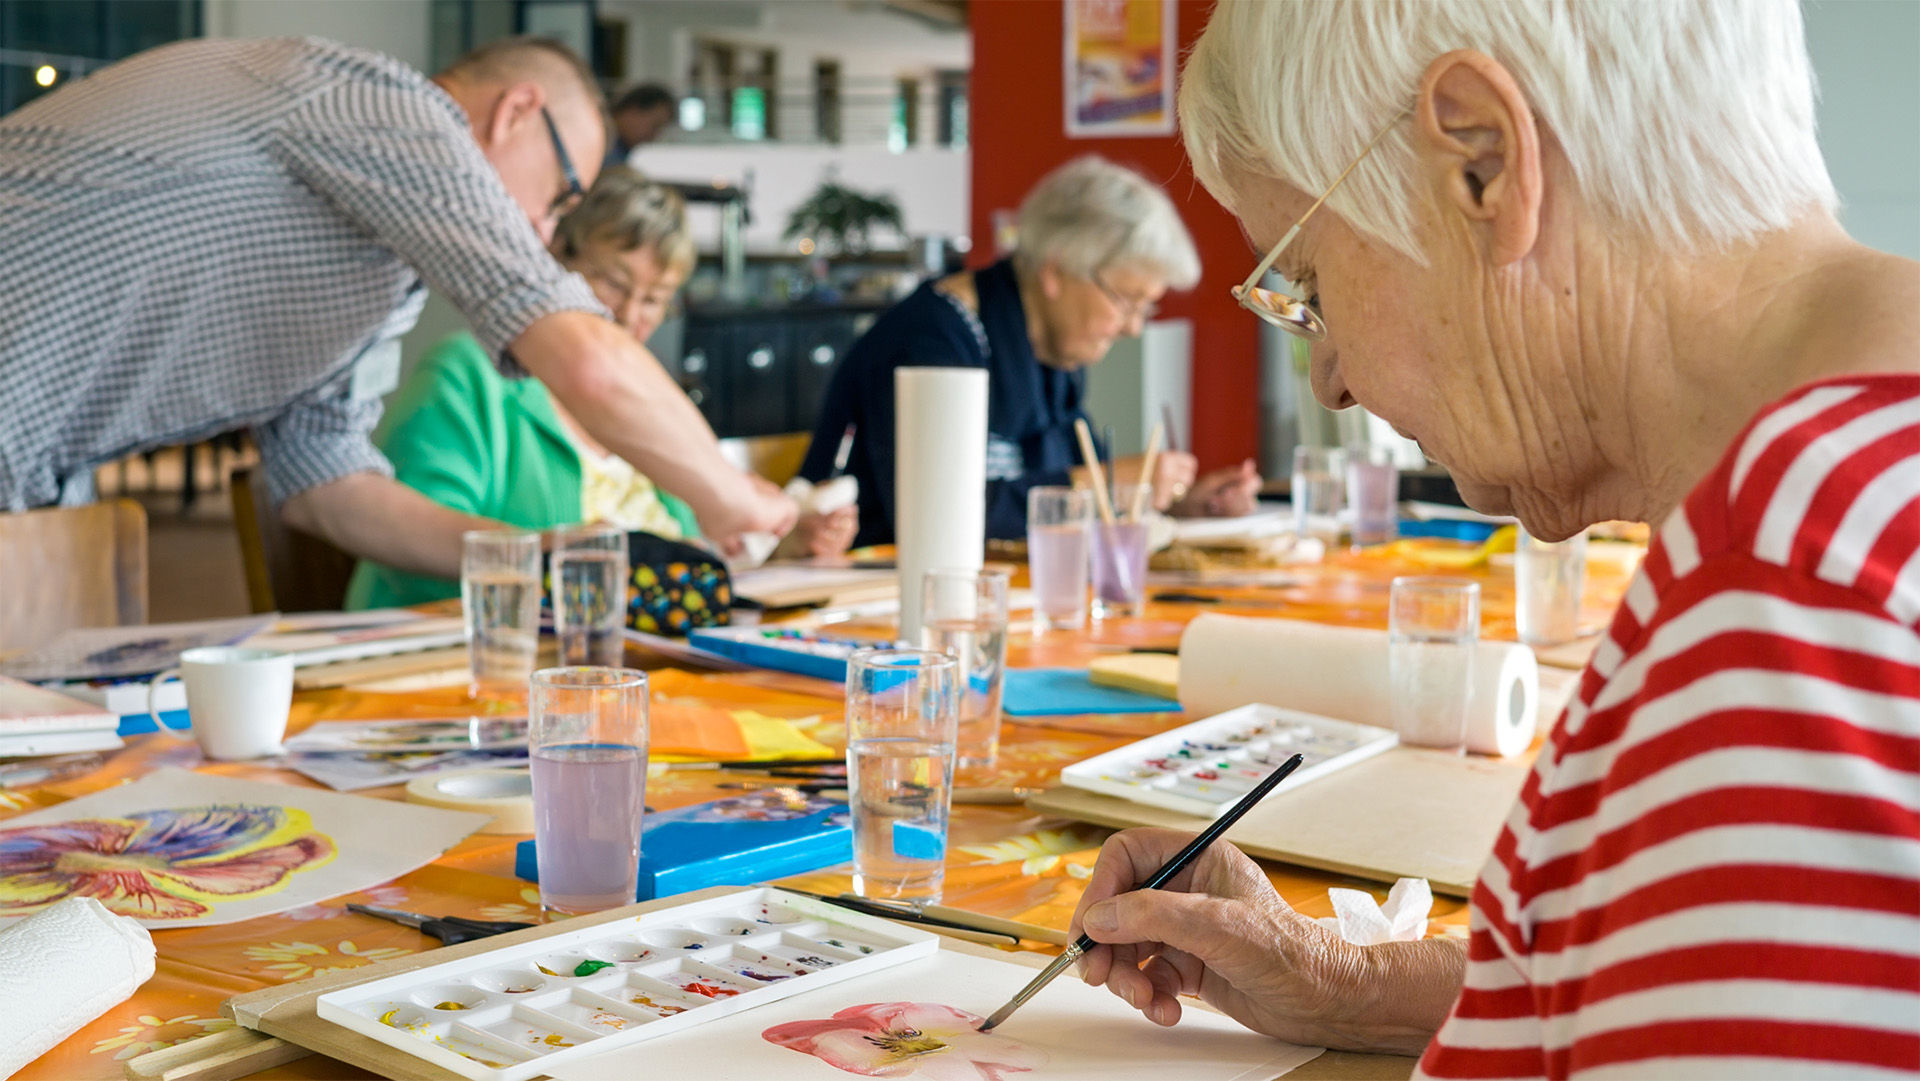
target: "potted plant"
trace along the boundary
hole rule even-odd
[[[897,201],[886,194],[869,194],[847,187],[830,176],[804,201],[791,212],[784,236],[787,240],[810,235],[822,255],[865,254],[870,248],[873,230],[884,227],[903,233],[902,215]]]

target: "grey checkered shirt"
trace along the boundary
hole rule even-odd
[[[260,445],[269,493],[275,502],[353,472],[391,470],[369,440],[381,404],[353,379],[356,363],[413,325],[429,285],[459,306],[492,356],[544,315],[566,310],[603,312],[584,281],[560,268],[479,150],[462,109],[421,74],[386,57],[317,40],[188,41],[140,54],[0,118],[0,511],[88,501],[93,467],[133,452],[251,426]]]

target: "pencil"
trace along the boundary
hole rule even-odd
[[[1210,824],[1186,846],[1143,883],[1137,889],[1157,889],[1183,870],[1277,785],[1302,764],[1303,755],[1295,754],[1278,767],[1217,820]],[[989,1031],[1004,1021],[1018,1008],[1096,944],[1083,932],[1067,949],[1009,1001],[990,1016],[981,1026],[979,1031]]]

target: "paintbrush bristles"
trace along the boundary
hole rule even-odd
[[[1109,528],[1115,524],[1114,512],[1108,496],[1106,475],[1096,451],[1088,424],[1084,418],[1076,418],[1075,430],[1088,468],[1096,506],[1103,523]]]
[[[1137,479],[1129,516],[1132,520],[1139,521],[1145,513],[1144,504],[1153,484],[1154,473],[1164,434],[1164,423],[1157,421],[1151,431],[1140,475]]]

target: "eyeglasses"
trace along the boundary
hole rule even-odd
[[[1097,271],[1087,277],[1102,293],[1121,315],[1124,322],[1132,324],[1136,319],[1143,323],[1152,321],[1158,313],[1158,302],[1149,300],[1145,301],[1126,298],[1118,293],[1105,282]]]
[[[1370,152],[1413,108],[1407,107],[1398,112],[1366,145],[1359,154],[1281,238],[1242,284],[1232,289],[1232,294],[1240,305],[1269,323],[1310,341],[1323,340],[1327,335],[1326,327],[1320,315],[1311,304],[1282,292],[1265,288],[1258,284],[1311,217]]]
[[[555,121],[547,107],[541,106],[541,112],[567,188],[550,203],[549,212],[557,217],[571,209],[585,194],[577,172],[561,138]]]

